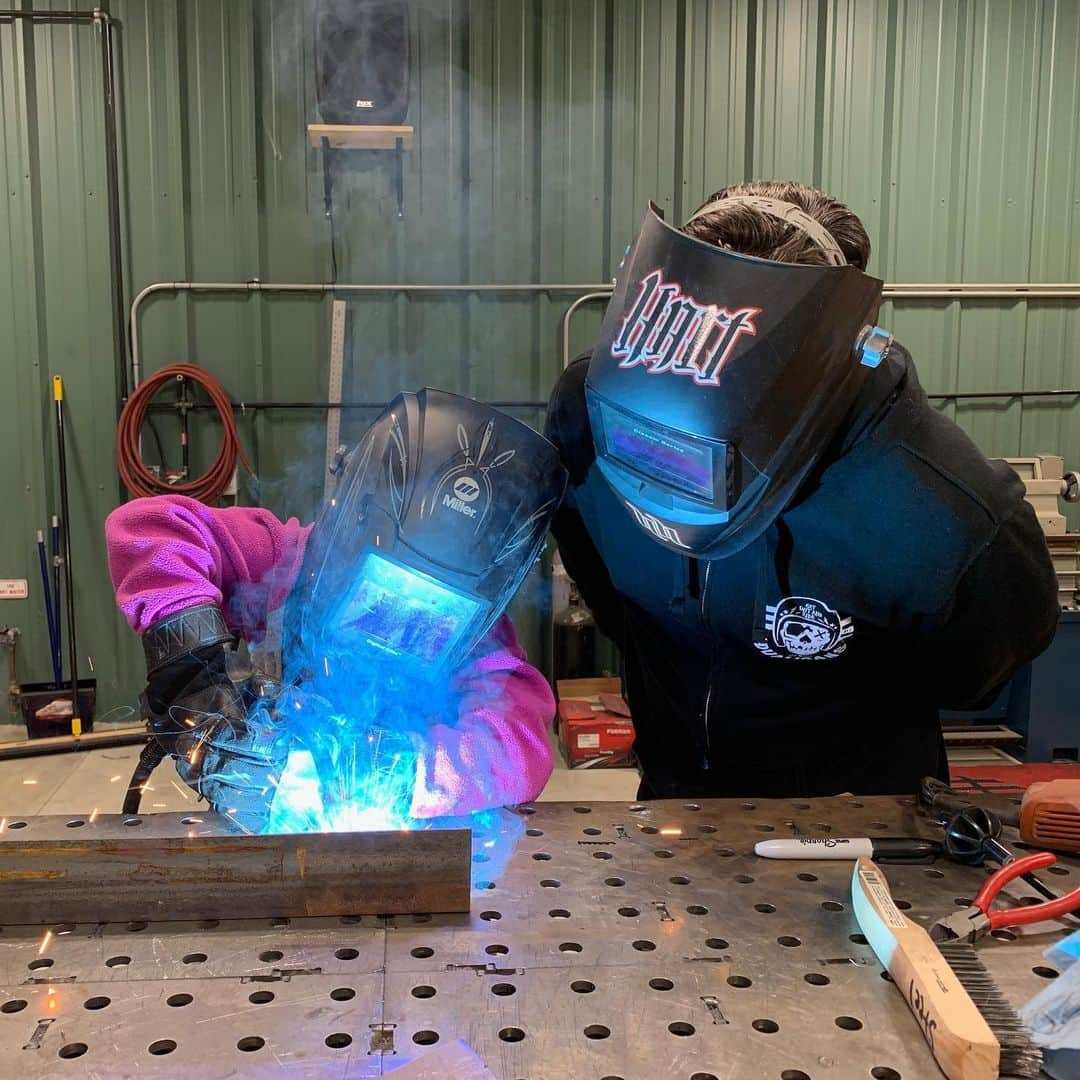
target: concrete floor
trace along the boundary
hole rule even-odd
[[[62,814],[119,813],[124,792],[137,760],[140,747],[127,747],[0,761],[0,816],[8,818],[41,814]],[[556,750],[556,768],[539,799],[547,801],[632,801],[636,795],[638,776],[634,769],[569,770]],[[139,813],[172,812],[195,808],[197,801],[193,793],[178,780],[172,763],[163,763],[155,773]],[[25,729],[0,725],[0,741],[25,738]]]

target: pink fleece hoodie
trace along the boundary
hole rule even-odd
[[[282,606],[299,571],[311,526],[302,526],[295,518],[283,523],[267,510],[252,508],[213,509],[187,497],[169,495],[134,500],[112,512],[105,523],[109,565],[119,607],[134,630],[140,634],[157,619],[206,602],[221,606],[229,626],[253,643],[263,638],[267,615]],[[551,688],[541,674],[528,664],[509,618],[503,615],[454,677],[454,689],[461,695],[457,720],[433,725],[418,762],[412,813],[418,817],[440,816],[529,801],[539,794],[552,770],[552,754],[546,733],[555,709]]]

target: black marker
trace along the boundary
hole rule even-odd
[[[917,837],[847,838],[822,837],[818,838],[803,837],[767,840],[756,844],[754,850],[758,856],[775,859],[804,860],[854,860],[862,856],[883,862],[902,862],[919,863],[932,861],[942,853],[942,845],[938,842]]]

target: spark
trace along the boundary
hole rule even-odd
[[[110,777],[110,783],[115,783],[122,779],[122,774],[118,774]]]
[[[678,827],[666,827],[660,829],[660,835],[665,836],[682,836],[682,829]]]
[[[328,679],[330,675],[329,668],[328,657],[324,656],[323,661],[324,673]]]
[[[28,786],[31,785],[35,785],[39,782],[35,779],[24,779],[23,784]]]
[[[41,956],[46,950],[53,939],[54,933],[52,929],[48,929],[45,933],[38,951],[38,956]]]
[[[190,796],[187,790],[179,785],[174,780],[170,781],[174,787],[179,793],[185,801],[190,801]]]
[[[165,803],[153,803],[151,808],[164,808],[168,805]]]
[[[253,835],[252,831],[242,824],[239,820],[234,817],[235,812],[235,808],[226,811],[226,815],[230,817],[246,834]]]
[[[5,831],[7,824],[7,820],[5,816],[4,818],[0,819],[0,833]]]
[[[99,812],[99,808],[95,807],[92,811],[89,817],[89,823],[93,823],[96,819]]]

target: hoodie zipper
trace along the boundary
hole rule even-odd
[[[702,712],[702,721],[704,729],[704,754],[702,763],[703,771],[708,771],[710,766],[711,748],[711,741],[709,727],[710,709],[715,661],[715,648],[710,646],[709,654],[710,658],[706,691]],[[706,560],[704,566],[704,572],[699,605],[699,609],[703,628],[708,630],[709,626],[707,618],[707,600],[711,560]]]

